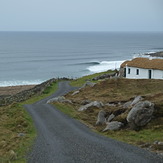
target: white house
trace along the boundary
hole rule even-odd
[[[121,72],[120,70],[121,76],[123,76],[130,79],[163,79],[163,59],[159,59],[141,58],[134,58],[134,59],[130,61],[126,61],[121,64]]]

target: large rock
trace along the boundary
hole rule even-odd
[[[112,114],[108,117],[107,121],[109,122],[111,121],[116,117],[114,116],[116,115]]]
[[[132,125],[130,126],[136,127],[140,127],[145,125],[151,120],[154,110],[154,104],[148,101],[141,101],[137,103],[130,111],[127,117],[127,121]]]
[[[109,130],[113,130],[111,131],[115,130],[119,130],[123,125],[123,123],[116,121],[111,121],[113,122],[108,122],[106,128],[102,131],[104,132]]]
[[[60,97],[56,97],[49,100],[46,102],[49,103],[57,102],[64,103],[72,103],[71,100],[66,99],[64,96],[58,96]]]
[[[78,90],[74,92],[73,91],[72,96],[73,96],[81,92]]]
[[[66,99],[65,98],[64,96],[58,96],[60,97],[56,97],[51,99],[46,102],[48,103],[57,102],[61,102]]]
[[[127,109],[131,107],[132,101],[127,101],[129,102],[124,103],[122,107]]]
[[[94,101],[90,103],[80,107],[78,110],[79,111],[83,111],[88,109],[92,107],[102,108],[104,106],[102,102]]]
[[[140,96],[136,96],[133,101],[129,101],[123,104],[122,107],[127,109],[132,107],[139,102],[143,100],[144,99]]]
[[[87,86],[92,87],[96,85],[96,83],[93,83],[89,81],[88,81],[80,88],[85,88]]]
[[[102,111],[99,111],[96,123],[96,125],[101,125],[105,124],[106,119],[105,118],[106,112],[104,110],[100,110]]]
[[[140,101],[144,99],[140,96],[136,96],[133,101],[132,100],[131,106],[133,106],[139,102]]]

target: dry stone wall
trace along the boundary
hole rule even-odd
[[[30,98],[34,95],[38,95],[42,94],[45,89],[53,83],[57,81],[59,79],[52,78],[54,79],[51,79],[40,84],[28,90],[26,90],[16,94],[17,95],[5,96],[0,96],[0,106],[6,106],[13,103],[14,102],[21,102],[26,100]]]

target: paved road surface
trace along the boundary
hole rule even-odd
[[[68,82],[61,82],[59,85],[59,90],[52,96],[31,105],[25,105],[25,107],[32,117],[36,126],[38,134],[37,138],[31,152],[28,157],[28,162],[31,163],[159,163],[163,162],[163,160],[156,155],[139,148],[120,142],[101,136],[93,132],[88,128],[84,125],[77,121],[65,115],[49,104],[46,104],[46,101],[51,98],[57,96],[62,95],[71,90],[73,90],[73,88],[69,86]]]

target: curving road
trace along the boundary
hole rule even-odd
[[[137,147],[133,146],[101,136],[93,132],[88,128],[80,122],[69,117],[64,114],[51,105],[45,103],[48,99],[62,95],[74,89],[66,82],[59,82],[59,89],[56,93],[49,97],[45,99],[31,105],[25,105],[26,109],[32,117],[34,121],[38,134],[34,145],[31,152],[28,156],[28,162],[31,163],[163,163],[163,160],[155,154],[151,153]]]

